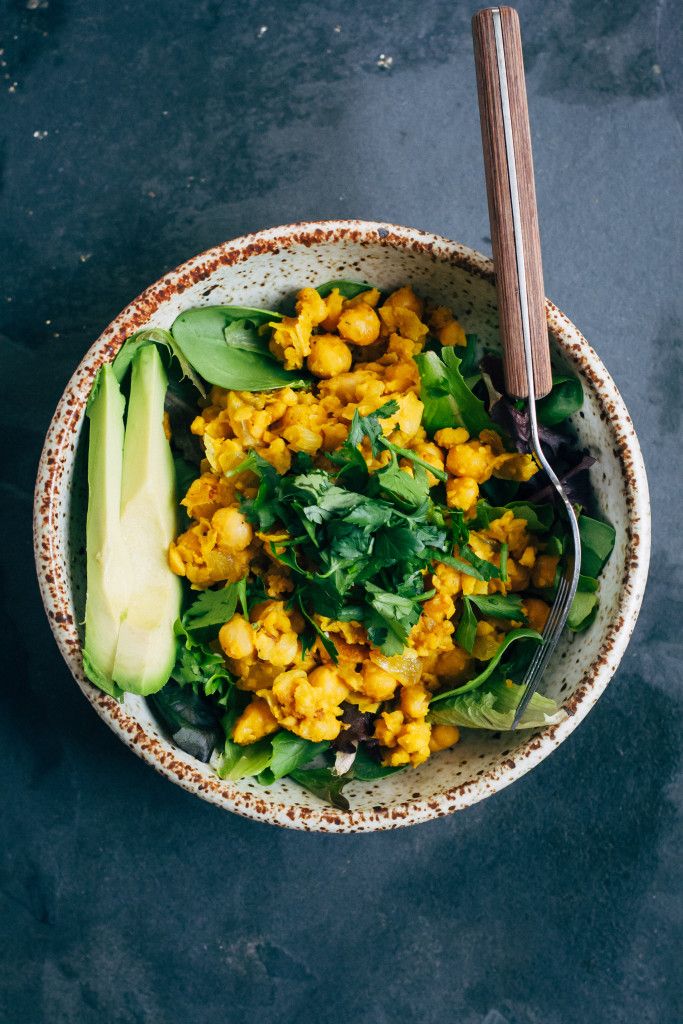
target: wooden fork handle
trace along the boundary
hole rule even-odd
[[[506,389],[511,396],[526,397],[528,393],[522,310],[525,290],[536,399],[550,392],[552,382],[532,154],[519,19],[513,7],[483,9],[473,16],[472,25],[486,179]],[[506,138],[504,111],[507,107],[510,114]],[[502,43],[503,61],[496,45],[496,33]],[[515,207],[517,216],[519,246],[515,233]],[[525,280],[521,280],[520,266],[524,268]]]

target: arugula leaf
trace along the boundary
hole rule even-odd
[[[527,627],[521,627],[512,630],[506,635],[493,658],[487,663],[487,667],[480,673],[472,679],[460,686],[436,695],[432,698],[431,703],[439,702],[452,696],[462,694],[478,688],[490,677],[500,662],[508,647],[516,641],[524,639],[533,640],[538,643],[542,642],[543,638],[539,632]]]
[[[459,624],[456,630],[455,637],[458,644],[471,655],[476,637],[477,620],[468,597],[463,597],[463,608]]]
[[[348,775],[338,776],[329,768],[299,768],[290,772],[289,777],[322,800],[341,810],[348,811],[350,806],[342,793],[343,788],[352,780]]]
[[[203,762],[208,762],[222,735],[218,722],[218,717],[212,705],[197,692],[170,680],[161,690],[147,698],[157,716],[175,744],[181,749]]]
[[[185,612],[182,618],[183,626],[190,632],[212,626],[221,626],[230,620],[235,613],[238,601],[246,618],[248,614],[246,600],[246,578],[234,583],[228,583],[222,588],[218,590],[207,590],[202,592]]]
[[[482,595],[473,594],[468,596],[467,600],[477,607],[483,614],[498,618],[526,621],[526,617],[522,609],[522,599],[518,594],[500,595],[502,594]]]
[[[152,343],[162,350],[167,350],[172,358],[178,359],[182,378],[188,378],[200,393],[202,397],[206,397],[206,391],[201,380],[169,331],[159,328],[150,328],[141,330],[135,333],[126,340],[117,354],[112,364],[112,368],[120,385],[122,383],[138,350]]]
[[[306,375],[286,371],[269,352],[265,339],[258,351],[252,330],[247,325],[257,327],[282,318],[282,314],[231,306],[207,306],[184,311],[174,321],[171,332],[175,344],[190,365],[209,383],[229,389],[247,391],[265,391],[285,387],[307,387],[309,380]],[[233,334],[233,325],[237,323],[243,326]],[[251,341],[246,342],[247,333]],[[237,347],[231,341],[238,341]]]
[[[315,289],[322,298],[326,298],[336,288],[344,298],[349,299],[355,298],[356,296],[372,289],[371,285],[361,282],[354,282],[343,280],[335,280],[324,283]]]
[[[583,404],[583,390],[580,380],[576,377],[568,375],[553,376],[553,386],[551,392],[537,403],[537,416],[540,423],[548,427],[555,426],[579,410]]]
[[[328,741],[315,743],[302,738],[286,730],[281,730],[272,739],[272,754],[269,765],[258,775],[258,781],[265,785],[270,785],[299,768],[308,764],[324,751],[328,749],[330,745]]]
[[[601,572],[610,556],[614,546],[616,536],[616,532],[612,526],[607,523],[593,519],[582,514],[579,518],[579,531],[581,539],[581,573],[586,576],[596,578]]]
[[[524,686],[515,684],[509,685],[502,677],[473,692],[451,697],[433,706],[427,719],[434,724],[447,724],[462,727],[506,731],[511,729],[517,707],[523,695]],[[535,692],[516,729],[536,728],[558,723],[566,717],[566,713],[550,698]]]
[[[424,405],[423,425],[430,435],[445,427],[464,427],[475,437],[483,430],[492,430],[498,432],[498,428],[486,411],[484,403],[476,397],[467,384],[460,369],[461,361],[451,346],[442,350],[441,358],[436,352],[424,352],[414,357],[419,369],[421,380],[421,399]]]

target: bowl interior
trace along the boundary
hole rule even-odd
[[[365,280],[386,291],[409,282],[421,295],[452,307],[467,330],[477,333],[486,344],[496,347],[497,319],[494,288],[488,261],[451,243],[423,245],[415,232],[409,241],[376,231],[317,238],[286,237],[273,244],[207,263],[201,256],[170,276],[171,286],[153,286],[116,321],[87,355],[78,387],[85,398],[92,369],[108,358],[130,330],[144,326],[168,327],[181,310],[194,306],[223,303],[276,309],[300,287],[338,278]],[[286,779],[266,789],[251,780],[220,782],[209,768],[168,744],[142,698],[127,695],[122,707],[96,691],[83,677],[74,645],[67,656],[79,684],[100,713],[127,742],[169,776],[211,800],[243,813],[291,826],[347,831],[396,825],[426,818],[473,802],[510,781],[548,753],[567,733],[562,726],[545,730],[543,739],[525,731],[502,734],[468,730],[456,747],[433,758],[415,770],[408,770],[375,783],[354,783],[347,788],[352,814],[339,814]],[[541,689],[575,711],[618,614],[630,545],[629,487],[603,400],[594,389],[597,357],[586,367],[587,344],[568,345],[567,330],[550,318],[554,366],[579,374],[584,382],[585,405],[572,423],[581,443],[599,460],[591,472],[598,511],[617,529],[616,549],[601,578],[601,601],[598,617],[587,633],[564,640]],[[84,445],[78,441],[54,492],[65,518],[52,556],[68,564],[66,600],[74,623],[82,622],[85,593],[84,537],[86,496]],[[82,403],[72,422],[75,435],[79,439],[83,413]]]

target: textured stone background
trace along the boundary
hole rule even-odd
[[[361,1020],[379,1024],[677,1024],[683,1019],[676,939],[680,937],[680,834],[677,830],[677,754],[681,715],[678,646],[681,631],[678,455],[681,407],[682,20],[676,0],[521,0],[548,294],[578,323],[606,362],[633,413],[649,469],[654,509],[654,550],[650,585],[636,635],[616,679],[588,720],[552,758],[509,790],[462,815],[402,832],[344,839],[287,833],[229,816],[173,787],[132,756],[85,704],[52,643],[34,582],[30,544],[31,490],[42,437],[64,383],[87,346],[125,303],[166,270],[205,247],[252,229],[307,218],[358,216],[421,226],[488,251],[489,243],[467,3],[439,0],[292,2],[3,0],[0,98],[3,141],[0,310],[2,493],[2,813],[0,817],[0,1020],[5,1024],[201,1024],[255,1020],[323,1024]],[[381,53],[394,59],[390,71],[377,66]]]

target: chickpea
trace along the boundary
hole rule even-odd
[[[311,352],[307,359],[307,366],[311,373],[320,378],[329,379],[347,371],[351,368],[352,360],[351,350],[343,340],[333,335],[328,334],[311,337]]]
[[[371,662],[366,662],[363,668],[363,688],[365,693],[369,698],[380,701],[388,699],[392,697],[398,684],[398,680],[380,667]]]
[[[544,629],[549,615],[550,609],[548,603],[538,598],[530,597],[524,599],[522,606],[528,620],[530,627],[541,633]]]
[[[446,749],[456,744],[460,738],[460,734],[459,729],[455,726],[445,725],[433,725],[429,743],[430,751],[433,753]]]
[[[403,286],[391,294],[386,300],[385,305],[390,307],[394,306],[411,310],[418,318],[422,318],[423,306],[423,302],[414,292],[410,286]]]
[[[266,701],[261,698],[256,698],[248,705],[237,720],[233,729],[233,741],[238,744],[243,745],[252,743],[276,731],[279,726]]]
[[[425,717],[429,708],[430,695],[421,685],[417,684],[416,685],[404,686],[401,691],[400,698],[401,709],[406,717],[414,719],[421,719]]]
[[[226,656],[232,659],[242,659],[250,657],[254,652],[254,632],[250,623],[241,614],[235,614],[230,620],[221,627],[218,637],[221,646]]]
[[[365,303],[360,303],[343,311],[338,322],[338,331],[342,337],[360,346],[367,346],[374,343],[378,339],[380,332],[380,321],[373,308]]]
[[[478,499],[479,489],[477,482],[471,477],[466,476],[459,478],[449,479],[446,484],[447,505],[452,508],[458,508],[466,512],[473,507]]]
[[[221,508],[214,513],[211,523],[217,534],[218,542],[218,547],[225,551],[234,552],[244,551],[251,542],[253,537],[253,530],[251,525],[240,511],[235,508]]]

